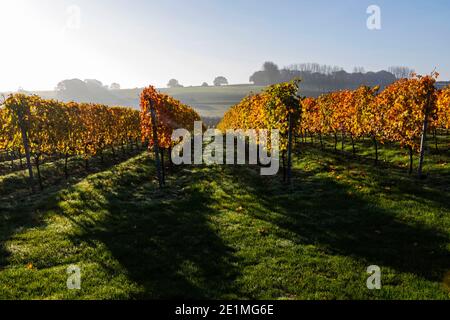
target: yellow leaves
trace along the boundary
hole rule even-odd
[[[296,98],[299,80],[294,81],[271,86],[261,93],[256,95],[251,95],[243,99],[241,102],[230,109],[219,124],[217,128],[223,132],[229,129],[249,129],[264,130],[278,129],[280,132],[280,150],[283,151],[287,150],[287,135],[289,127],[288,119],[290,114],[297,118],[301,111],[301,105]],[[299,126],[299,121],[296,120],[295,126]]]
[[[346,90],[322,95],[317,99],[307,98],[303,100],[303,110],[301,124],[301,129],[306,130],[311,133],[330,134],[337,132],[344,132],[349,133],[355,138],[362,136],[364,134],[369,134],[371,126],[368,124],[372,123],[375,116],[372,111],[373,107],[374,96],[379,88],[371,88],[363,86],[353,91]]]
[[[450,86],[447,87],[439,91],[437,95],[437,108],[434,123],[435,127],[450,129]]]
[[[121,107],[111,108],[103,105],[91,104],[65,103],[54,100],[45,100],[37,96],[27,96],[19,94],[9,96],[5,102],[5,106],[0,115],[2,119],[7,117],[6,127],[8,132],[7,143],[0,141],[0,148],[23,149],[18,120],[20,114],[24,120],[23,124],[26,129],[30,144],[30,152],[35,155],[46,154],[53,155],[57,153],[72,155],[93,155],[108,146],[123,142],[119,138],[125,131],[128,137],[136,138],[140,136],[139,119],[139,111]],[[122,118],[128,119],[122,123]]]
[[[435,113],[436,105],[436,91],[434,85],[436,79],[431,76],[417,77],[410,79],[402,79],[387,87],[380,95],[378,100],[388,106],[384,112],[388,122],[383,128],[383,132],[386,140],[398,142],[403,146],[409,146],[417,150],[419,147],[418,143],[426,112],[430,117]]]

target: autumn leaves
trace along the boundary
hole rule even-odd
[[[294,127],[298,135],[317,135],[321,142],[324,136],[333,136],[336,150],[339,139],[350,138],[355,153],[355,140],[362,138],[371,138],[374,144],[378,161],[378,145],[387,142],[398,143],[401,147],[408,148],[410,155],[410,174],[414,165],[412,160],[414,152],[420,152],[419,175],[421,175],[427,132],[443,128],[450,129],[450,87],[440,90],[435,89],[435,84],[438,74],[434,73],[428,76],[421,76],[415,75],[409,79],[402,79],[385,88],[381,93],[378,86],[373,88],[362,86],[355,90],[345,90],[322,95],[317,98],[304,98],[301,102],[301,116]],[[290,112],[283,101],[280,89],[291,96],[296,95],[295,89],[292,84],[286,83],[270,87],[264,92],[258,95],[251,95],[230,110],[219,125],[220,130],[243,128],[262,129],[269,129],[278,128],[282,134],[281,150],[286,150],[288,142],[286,133],[289,127],[288,117]]]
[[[111,108],[103,105],[93,104],[65,103],[53,100],[45,100],[37,96],[28,96],[21,94],[16,94],[8,97],[0,111],[0,149],[26,156],[31,182],[33,186],[33,171],[31,167],[33,161],[36,167],[39,185],[42,189],[42,183],[40,175],[40,165],[43,157],[60,158],[65,159],[64,171],[67,178],[69,174],[67,164],[69,157],[78,156],[84,157],[87,169],[89,158],[98,155],[103,159],[103,152],[107,149],[111,149],[114,155],[116,149],[131,144],[136,144],[140,136],[140,125],[139,112],[130,108],[120,107]]]

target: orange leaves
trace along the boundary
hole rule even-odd
[[[406,146],[418,150],[420,146],[419,141],[422,131],[423,122],[427,113],[430,119],[435,112],[436,102],[435,75],[429,76],[419,76],[409,79],[402,79],[387,87],[377,98],[377,105],[383,107],[384,115],[386,119],[386,124],[383,128],[383,134],[386,140],[398,142],[402,146]]]
[[[300,128],[314,134],[350,134],[352,138],[367,136],[372,138],[379,142],[389,141],[396,142],[405,147],[410,147],[415,150],[419,150],[424,120],[427,114],[432,126],[450,129],[450,87],[437,92],[434,85],[438,74],[434,73],[428,76],[415,76],[410,79],[402,79],[385,88],[378,96],[379,87],[372,88],[364,86],[352,91],[347,90],[321,95],[318,99],[306,98],[301,101],[301,112],[302,116],[299,122]],[[219,125],[219,129],[254,128],[279,128],[282,136],[287,130],[287,116],[290,110],[283,106],[283,100],[294,92],[285,84],[270,87],[270,88],[261,94],[248,97],[229,111]],[[286,145],[282,140],[282,151]]]
[[[416,76],[411,79],[402,79],[389,86],[377,96],[379,87],[371,88],[363,86],[353,91],[341,91],[323,95],[316,99],[310,98],[303,100],[303,115],[301,125],[302,129],[315,133],[331,134],[343,132],[355,138],[363,136],[370,136],[381,142],[385,140],[397,142],[401,145],[411,147],[417,150],[419,146],[419,139],[422,133],[425,114],[429,115],[431,120],[432,116],[437,114],[435,124],[444,127],[448,126],[448,119],[450,104],[450,88],[442,90],[438,99],[434,85],[436,78],[436,73],[429,76]]]
[[[301,102],[302,106],[302,110],[301,125],[299,128],[307,128],[309,132],[314,133],[322,133],[321,123],[322,124],[321,114],[319,111],[319,106],[315,98],[306,98]]]
[[[450,86],[448,86],[438,92],[437,103],[436,115],[436,119],[434,123],[436,127],[441,128],[450,129]]]
[[[301,126],[302,130],[307,130],[312,133],[326,134],[345,133],[349,133],[355,138],[371,133],[371,128],[370,123],[372,123],[375,116],[373,106],[374,96],[378,88],[373,89],[363,86],[353,91],[346,90],[322,95],[318,99],[310,98],[304,99],[302,103],[303,107],[303,114]]]
[[[158,132],[159,146],[163,148],[167,148],[171,147],[173,143],[171,140],[173,130],[182,128],[191,131],[194,129],[194,122],[201,120],[200,116],[192,108],[169,96],[158,92],[153,86],[146,87],[141,95],[141,111],[140,115],[141,121],[141,128],[142,136],[146,138],[153,144],[152,125],[150,114],[151,107],[153,107],[156,113],[158,122]]]
[[[245,129],[265,130],[278,129],[280,132],[280,151],[286,151],[288,142],[287,140],[289,125],[289,114],[292,114],[295,118],[299,118],[301,111],[297,96],[299,81],[295,80],[291,82],[274,85],[269,87],[263,92],[259,94],[247,96],[241,102],[230,109],[219,124],[217,128],[223,132],[229,129]],[[299,121],[294,121],[298,125]]]

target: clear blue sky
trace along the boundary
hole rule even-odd
[[[68,78],[96,78],[107,84],[118,81],[123,87],[139,87],[150,84],[164,86],[170,78],[177,78],[183,85],[198,85],[205,81],[211,83],[215,76],[224,75],[233,83],[246,83],[251,73],[259,69],[264,61],[271,60],[283,67],[292,63],[311,62],[341,66],[350,71],[356,66],[363,66],[367,70],[379,70],[392,65],[404,65],[414,68],[420,73],[429,73],[436,67],[441,74],[441,80],[450,79],[450,0],[424,0],[317,0],[313,1],[291,0],[266,1],[262,0],[115,0],[1,0],[0,36],[2,43],[0,54],[0,91],[15,90],[20,86],[27,90],[52,89],[61,80]],[[366,28],[367,7],[374,4],[381,8],[381,30],[371,31]],[[80,9],[80,19],[73,19],[75,11],[67,9],[74,4]]]

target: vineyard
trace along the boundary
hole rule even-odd
[[[171,151],[179,141],[172,141],[173,130],[194,131],[194,122],[202,119],[192,108],[150,86],[141,93],[141,110],[84,103],[67,103],[18,94],[7,97],[0,107],[0,299],[310,299],[450,299],[449,249],[450,237],[450,135],[450,88],[436,89],[434,75],[400,80],[385,89],[365,87],[325,94],[317,98],[303,98],[300,80],[270,86],[258,94],[249,95],[227,112],[218,127],[224,133],[228,130],[257,130],[257,144],[273,153],[271,141],[262,140],[262,130],[278,129],[282,172],[275,176],[260,176],[261,164],[235,165],[172,165]],[[367,290],[367,267],[376,264],[382,269],[382,290]],[[78,265],[82,271],[81,290],[67,290],[67,267]],[[418,158],[418,179],[413,173],[414,157]],[[47,178],[61,175],[61,180]]]
[[[376,164],[378,160],[378,150],[384,143],[395,143],[409,151],[409,174],[413,172],[413,155],[419,153],[419,175],[422,175],[427,136],[432,134],[437,149],[437,132],[450,129],[450,88],[435,90],[436,73],[426,77],[416,76],[411,79],[402,79],[380,92],[378,87],[372,88],[363,86],[353,91],[348,90],[325,94],[316,99],[298,97],[299,81],[275,85],[258,94],[249,96],[226,113],[218,127],[224,134],[227,130],[250,129],[263,130],[279,129],[281,141],[279,147],[282,159],[284,180],[291,166],[293,145],[299,137],[303,142],[306,137],[316,137],[323,149],[325,137],[333,137],[335,152],[340,140],[343,150],[346,140],[350,140],[353,154],[356,153],[355,142],[362,139],[369,139],[373,142]],[[129,145],[139,147],[139,141],[147,142],[157,156],[155,160],[163,165],[157,166],[160,184],[164,185],[166,164],[165,153],[171,166],[171,150],[177,142],[171,140],[172,132],[177,129],[193,130],[194,121],[201,121],[200,116],[190,107],[167,95],[157,92],[155,88],[149,86],[141,94],[141,112],[122,107],[110,108],[104,105],[67,103],[19,94],[12,95],[5,100],[0,111],[0,156],[3,161],[10,160],[10,171],[22,170],[27,167],[32,188],[34,175],[32,166],[36,166],[38,185],[43,188],[39,167],[46,160],[64,159],[64,175],[68,179],[68,160],[77,156],[83,158],[88,170],[90,157],[99,157],[103,160],[104,150],[110,150],[114,158],[117,150]]]
[[[165,183],[165,153],[167,153],[169,160],[169,164],[171,164],[171,153],[172,148],[177,141],[172,141],[172,134],[175,129],[184,129],[193,132],[195,121],[201,121],[200,116],[192,108],[169,96],[158,92],[153,86],[144,89],[141,95],[141,119],[142,137],[150,142],[154,149],[155,159],[157,163],[157,171],[159,183],[161,188]]]
[[[36,167],[39,185],[41,189],[43,188],[40,170],[40,166],[45,159],[53,161],[57,159],[64,159],[64,167],[65,177],[69,178],[68,165],[69,158],[77,156],[84,157],[86,170],[89,166],[89,159],[97,155],[103,160],[103,154],[106,149],[110,149],[114,157],[117,149],[130,145],[138,145],[140,138],[140,123],[139,112],[126,107],[116,107],[110,108],[105,105],[65,103],[53,100],[44,100],[36,96],[26,96],[22,94],[15,94],[7,98],[0,110],[0,151],[4,154],[3,159],[9,158],[11,162],[11,171],[15,169],[14,159],[19,161],[18,169],[24,169],[24,157],[26,162],[30,180],[30,188],[34,187],[32,164]]]
[[[440,90],[435,90],[436,73],[429,76],[415,76],[411,79],[403,79],[389,86],[379,94],[379,87],[371,88],[363,86],[353,91],[340,91],[322,95],[318,98],[303,98],[297,108],[293,102],[285,102],[290,98],[295,99],[298,88],[297,82],[273,86],[260,94],[248,97],[229,111],[217,127],[223,131],[230,129],[279,129],[282,138],[281,147],[284,164],[290,131],[303,140],[308,136],[317,136],[323,149],[323,137],[328,136],[334,137],[334,150],[337,150],[338,141],[342,141],[342,150],[347,137],[351,141],[353,153],[356,154],[355,141],[366,137],[372,140],[375,148],[375,162],[378,163],[378,149],[380,144],[388,143],[398,143],[400,147],[407,148],[410,156],[409,173],[413,172],[413,152],[420,152],[419,173],[421,177],[428,133],[432,133],[436,142],[438,130],[448,130],[450,126],[450,87]]]

